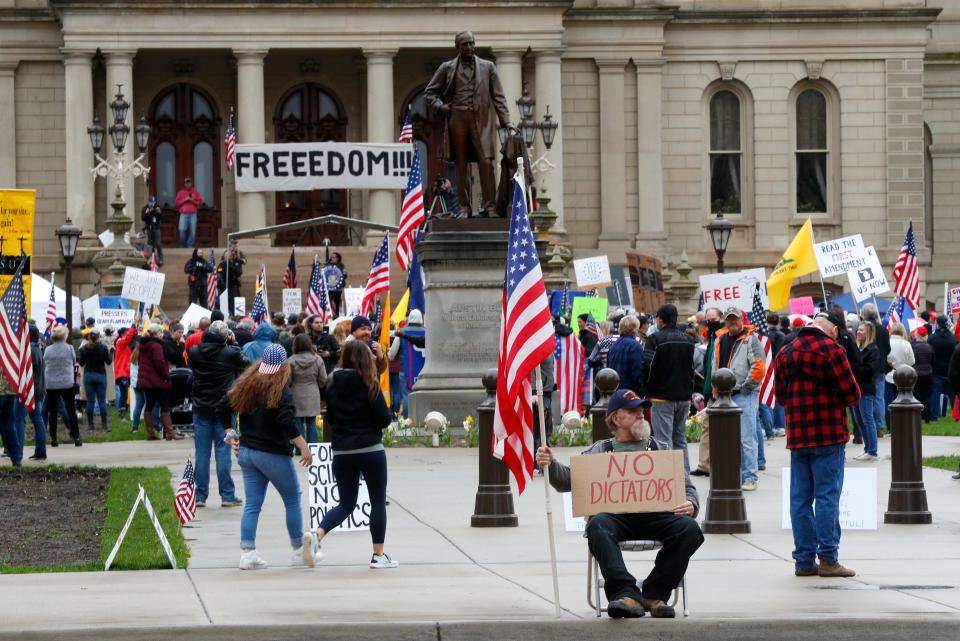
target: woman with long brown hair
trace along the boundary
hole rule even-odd
[[[262,359],[253,364],[234,384],[228,393],[230,405],[238,415],[240,438],[231,444],[238,453],[238,462],[243,472],[246,500],[241,521],[241,556],[239,566],[241,570],[265,569],[268,563],[258,555],[255,542],[258,521],[268,484],[272,484],[281,496],[285,507],[286,525],[293,550],[293,563],[313,565],[312,558],[300,550],[303,535],[299,480],[291,458],[291,442],[299,448],[301,464],[308,467],[312,462],[312,455],[295,422],[295,407],[293,397],[288,385],[291,373],[284,348],[277,344],[270,344],[264,352]]]
[[[331,373],[326,390],[327,405],[325,421],[331,426],[333,459],[332,468],[338,484],[340,503],[327,512],[316,532],[305,534],[303,538],[304,563],[311,565],[321,559],[320,542],[330,530],[341,524],[353,511],[356,504],[361,473],[366,483],[371,501],[370,528],[373,546],[373,555],[369,564],[372,569],[394,568],[399,565],[385,553],[387,464],[381,433],[390,423],[391,417],[379,384],[379,378],[370,348],[363,341],[355,340],[345,344],[341,351],[341,368]]]

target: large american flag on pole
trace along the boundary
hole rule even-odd
[[[292,248],[290,256],[282,281],[284,288],[298,288],[298,283],[295,256],[295,248]]]
[[[255,287],[255,295],[251,311],[251,319],[258,323],[263,319],[268,316],[268,310],[266,298],[267,294],[265,284],[265,265],[261,263],[259,272],[256,278]]]
[[[390,280],[389,257],[389,233],[387,231],[374,256],[360,306],[360,314],[369,317],[373,310],[376,297],[379,293],[389,292]]]
[[[514,179],[513,193],[502,309],[502,320],[498,358],[498,376],[494,426],[493,455],[504,461],[513,474],[521,494],[528,480],[532,479],[534,467],[531,374],[544,359],[552,355],[555,345],[554,332],[539,259],[528,218],[522,174],[518,172]]]
[[[893,276],[895,280],[895,293],[905,299],[910,305],[912,309],[917,309],[919,304],[919,272],[915,240],[911,221],[910,221],[903,245],[893,270]]]
[[[216,266],[214,251],[211,249],[210,262],[210,271],[207,276],[207,287],[206,291],[207,295],[207,307],[210,311],[216,309],[217,299],[217,264]]]
[[[320,315],[324,324],[327,324],[332,318],[329,302],[329,297],[325,280],[323,276],[323,271],[320,265],[318,256],[315,254],[310,280],[306,309],[307,315]]]
[[[49,340],[51,336],[52,330],[56,323],[56,319],[55,284],[55,274],[51,271],[51,287],[49,299],[45,317],[45,329],[43,333],[45,340]]]
[[[418,230],[425,220],[425,212],[421,176],[421,163],[419,147],[414,144],[413,157],[406,190],[403,197],[397,241],[396,255],[400,267],[406,271],[412,261],[415,240]]]
[[[225,152],[226,165],[229,170],[232,170],[234,165],[235,155],[236,131],[234,125],[234,113],[232,107],[231,110],[225,136]]]
[[[760,284],[758,283],[754,290],[751,309],[748,315],[749,322],[756,327],[759,339],[765,355],[766,371],[760,387],[759,402],[771,408],[775,407],[776,402],[774,392],[775,369],[773,361],[773,345],[767,334],[765,314],[760,293]]]
[[[582,404],[582,382],[584,371],[584,348],[578,337],[571,331],[567,336],[557,336],[557,350],[556,354],[557,362],[557,381],[560,397],[561,413],[564,414],[570,411],[575,411],[580,415]]]
[[[187,523],[195,518],[196,514],[196,494],[194,468],[192,461],[188,459],[185,468],[183,476],[175,491],[174,502],[174,507],[177,514],[182,525]]]
[[[22,273],[27,258],[23,258],[0,300],[0,364],[10,385],[29,412],[33,411],[35,407],[34,380],[33,362],[30,347]]]
[[[412,111],[409,107],[408,109],[398,139],[398,143],[413,143],[413,131],[411,119]]]

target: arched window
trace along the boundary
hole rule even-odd
[[[793,146],[791,197],[796,214],[820,213],[838,215],[840,210],[839,161],[839,94],[833,86],[824,80],[804,80],[793,87],[789,96],[792,121],[791,139]]]
[[[154,170],[150,173],[151,193],[156,194],[165,213],[162,230],[164,243],[173,244],[177,241],[177,211],[175,205],[176,192],[183,186],[183,178],[190,176],[203,201],[197,223],[197,246],[216,244],[221,223],[220,208],[220,175],[219,156],[221,123],[214,100],[200,88],[184,83],[163,89],[153,100],[149,113],[150,124],[153,128],[150,144],[150,163]]]
[[[741,102],[737,95],[731,91],[725,89],[716,92],[710,99],[710,200],[712,213],[742,213],[742,167]]]
[[[329,90],[313,83],[305,83],[289,90],[281,98],[274,113],[275,140],[282,143],[306,142],[345,141],[347,121],[346,113],[339,99]],[[276,220],[278,224],[331,214],[347,216],[347,191],[339,189],[322,190],[278,192],[276,197],[277,215]],[[277,244],[321,244],[324,238],[329,238],[334,245],[349,245],[348,229],[341,225],[323,225],[301,231],[277,234]]]

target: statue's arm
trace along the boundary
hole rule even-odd
[[[490,89],[491,99],[497,114],[501,127],[510,124],[510,116],[508,104],[495,65],[491,65],[490,82]]]
[[[424,91],[424,98],[428,105],[437,110],[444,106],[441,95],[446,83],[446,64],[439,66]]]

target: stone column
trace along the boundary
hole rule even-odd
[[[238,88],[238,105],[236,119],[238,144],[261,144],[265,142],[264,89],[264,78],[263,69],[266,50],[235,50],[234,54],[237,60]],[[237,192],[238,230],[248,230],[266,226],[266,204],[264,192]]]
[[[601,196],[601,233],[598,239],[598,248],[601,252],[620,251],[629,247],[630,243],[626,236],[625,195],[625,122],[624,109],[625,87],[624,69],[627,59],[596,60],[599,72],[600,116],[600,174]],[[644,126],[644,136],[648,128]]]
[[[508,103],[511,121],[515,124],[519,123],[520,119],[519,109],[516,104],[516,100],[522,96],[522,61],[523,51],[496,51],[496,62],[497,70]]]
[[[16,164],[16,125],[15,94],[15,76],[18,62],[11,63],[0,63],[0,136],[5,142],[0,148],[0,185],[7,188],[13,188],[17,187]]]
[[[133,108],[133,57],[136,52],[132,50],[120,50],[116,51],[104,51],[106,63],[106,96],[103,123],[107,129],[114,120],[109,105],[114,101],[118,85],[122,85],[121,89],[126,101],[130,103],[131,107],[127,117],[127,125],[131,128],[122,155],[124,165],[128,166],[134,161],[136,148],[135,128],[138,120]],[[133,176],[127,176],[122,182],[122,186],[125,203],[124,214],[135,218],[134,213],[136,208]],[[104,157],[111,160],[114,148],[112,139],[107,132],[104,145]],[[107,176],[107,193],[112,200],[117,187],[117,181]]]
[[[661,105],[663,60],[641,61],[637,64],[637,121],[642,130],[638,138],[638,150],[639,194],[637,248],[645,253],[663,258],[662,253],[666,237],[663,212],[663,186]]]
[[[65,125],[66,213],[82,231],[84,236],[91,237],[96,241],[94,179],[90,171],[93,161],[91,145],[87,131],[93,120],[92,51],[64,51],[66,120]]]
[[[396,50],[364,50],[367,67],[367,138],[369,142],[396,142],[398,131],[395,118],[394,95],[393,62]],[[380,223],[397,225],[399,213],[395,190],[371,190],[369,197],[369,220]],[[380,231],[373,230],[368,233],[368,239],[378,243],[384,234]]]
[[[544,196],[550,198],[549,208],[557,213],[557,218],[552,230],[555,234],[566,236],[566,231],[563,224],[564,218],[564,189],[563,156],[561,77],[561,50],[545,50],[535,52],[535,90],[536,110],[535,117],[538,122],[543,120],[543,116],[548,107],[553,120],[561,123],[561,127],[557,129],[555,139],[548,158],[556,166],[536,180]],[[539,133],[536,139],[535,154],[537,158],[546,150]]]

